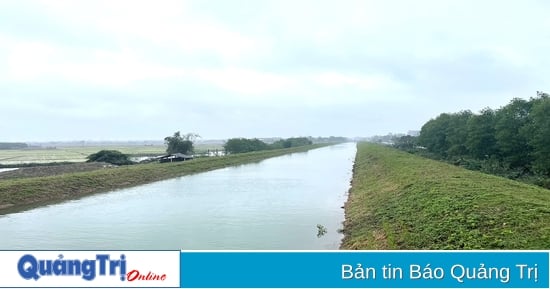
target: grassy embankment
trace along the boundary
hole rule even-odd
[[[273,150],[232,155],[220,157],[201,158],[184,162],[159,164],[159,163],[144,164],[101,169],[87,172],[71,173],[54,176],[4,180],[0,181],[0,214],[12,212],[29,207],[71,199],[79,198],[86,195],[139,185],[170,178],[217,169],[230,166],[260,161],[269,158],[295,152],[301,152],[320,147],[325,145],[312,145],[287,149]]]
[[[360,143],[356,157],[352,187],[346,207],[345,237],[342,245],[342,249],[550,249],[550,190],[499,177],[471,171],[440,162],[416,156],[390,148],[372,144]]]

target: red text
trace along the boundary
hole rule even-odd
[[[149,271],[150,272],[146,275],[142,275],[138,270],[133,270],[129,272],[128,272],[126,276],[127,280],[131,282],[132,281],[164,281],[166,278],[166,274],[161,274],[163,275],[153,273]]]

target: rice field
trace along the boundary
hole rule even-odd
[[[165,153],[166,147],[163,145],[148,146],[81,146],[48,148],[26,149],[4,150],[0,150],[0,165],[15,165],[27,163],[39,163],[62,162],[85,162],[87,156],[104,149],[115,150],[134,156],[161,155]],[[198,152],[209,150],[222,149],[221,145],[200,145],[195,145],[195,151]]]

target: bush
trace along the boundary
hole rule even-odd
[[[241,153],[256,151],[266,150],[269,146],[267,144],[258,139],[233,138],[228,140],[224,145],[224,150],[225,148],[226,153],[230,154]]]
[[[287,148],[303,146],[312,144],[312,142],[309,138],[303,137],[297,137],[293,138],[283,139],[277,141],[270,145],[270,148],[275,149]]]
[[[87,162],[104,162],[109,163],[115,165],[127,165],[132,164],[134,163],[130,160],[128,155],[124,154],[119,151],[113,150],[102,150],[98,152],[93,154],[92,154],[87,157]]]

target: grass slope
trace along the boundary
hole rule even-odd
[[[390,148],[372,144],[359,143],[356,157],[352,186],[346,208],[345,237],[342,244],[342,249],[550,249],[550,191],[537,187],[499,177],[471,171],[440,162],[419,157]]]
[[[312,145],[287,149],[273,150],[232,155],[220,157],[200,158],[191,161],[161,164],[157,163],[108,168],[85,172],[71,173],[54,176],[4,180],[0,181],[0,214],[12,212],[31,206],[37,206],[41,204],[77,198],[86,195],[139,185],[170,178],[217,169],[230,166],[261,161],[268,158],[296,152],[301,152],[320,147],[325,145]]]

